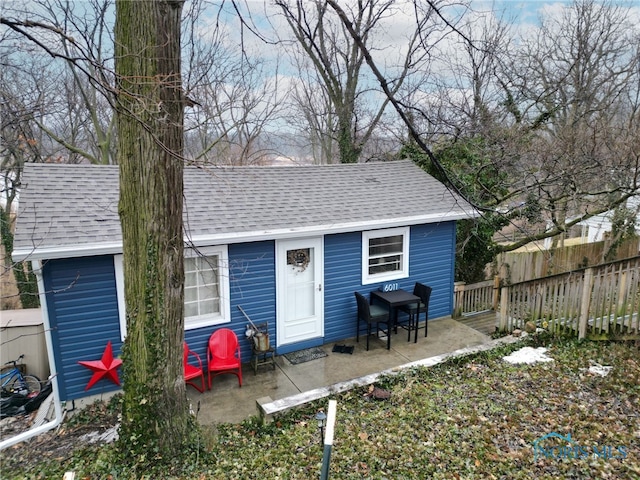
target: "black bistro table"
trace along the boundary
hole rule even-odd
[[[393,327],[397,329],[397,319],[398,313],[397,308],[401,306],[416,304],[416,310],[419,311],[420,297],[401,289],[389,291],[383,291],[377,290],[371,291],[371,299],[376,299],[387,305],[389,309],[389,318],[391,319],[393,314]],[[417,343],[417,328],[415,328],[415,334],[414,343]],[[411,329],[409,332],[409,336],[408,340],[410,340]]]

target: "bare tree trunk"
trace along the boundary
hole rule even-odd
[[[115,46],[116,50],[118,151],[117,157],[120,168],[120,211],[124,249],[125,294],[127,313],[127,336],[123,350],[124,386],[124,404],[120,437],[130,452],[158,451],[158,457],[168,460],[178,458],[183,451],[192,422],[188,409],[182,363],[184,275],[182,210],[183,206],[183,104],[180,71],[180,25],[183,2],[169,0],[147,1],[117,0],[116,8]]]
[[[305,62],[301,59],[309,60],[315,72],[315,79],[304,80],[303,92],[296,99],[306,118],[312,120],[308,128],[325,130],[312,133],[312,137],[328,139],[337,146],[340,163],[357,163],[364,149],[378,127],[389,101],[385,97],[381,102],[366,95],[371,92],[362,68],[365,63],[364,54],[351,37],[340,25],[341,20],[329,3],[321,0],[298,0],[292,1],[276,0],[275,5],[279,7],[300,49],[300,66],[304,68]],[[399,7],[389,0],[363,0],[342,11],[346,20],[364,45],[372,44],[375,36],[373,32],[382,27],[385,18],[394,15]],[[405,82],[409,73],[425,63],[427,56],[418,47],[417,38],[428,33],[418,30],[408,33],[409,41],[407,51],[398,56],[392,79],[386,83],[395,95]],[[333,149],[333,144],[323,147],[322,161],[333,160],[327,153]],[[321,87],[324,91],[320,97],[313,91]],[[389,65],[395,63],[388,57]]]

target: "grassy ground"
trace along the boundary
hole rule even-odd
[[[420,368],[381,380],[375,385],[392,393],[388,400],[373,400],[367,387],[337,395],[337,421],[329,478],[342,479],[475,479],[640,478],[640,357],[637,344],[564,341],[549,341],[539,338],[489,352],[454,360],[432,368]],[[314,416],[318,409],[327,407],[327,399],[283,415],[267,427],[250,420],[240,425],[219,425],[213,430],[206,431],[200,455],[190,465],[176,466],[176,478],[211,479],[301,479],[318,478],[322,459],[322,449]],[[2,478],[61,478],[63,471],[75,470],[78,478],[106,478],[110,471],[113,479],[167,476],[153,471],[152,463],[142,464],[136,472],[118,472],[118,468],[100,461],[105,458],[108,447],[75,452],[71,457],[2,471]],[[503,356],[525,345],[549,347],[547,353],[555,361],[528,365],[512,365],[502,360]],[[613,367],[605,377],[587,372],[593,362]],[[541,439],[536,450],[534,442],[553,432],[566,438]]]

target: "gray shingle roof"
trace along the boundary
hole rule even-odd
[[[201,246],[256,240],[336,233],[467,218],[475,215],[471,207],[410,161],[397,162],[281,167],[209,167],[205,169],[185,168],[185,231],[193,242]],[[19,213],[14,243],[14,258],[58,258],[100,253],[115,253],[121,251],[121,237],[118,213],[118,166],[43,164],[26,164],[23,175],[23,184],[19,200]]]

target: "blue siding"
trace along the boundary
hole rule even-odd
[[[359,291],[365,295],[381,286],[377,284],[362,285],[361,280],[362,233],[351,233],[326,236],[324,244],[325,256],[325,343],[332,342],[356,336],[356,320],[357,310],[353,291]],[[455,254],[455,221],[436,224],[411,226],[410,235],[410,276],[397,282],[399,287],[411,292],[416,281],[430,285],[433,289],[430,302],[429,319],[450,315],[452,310],[453,282]]]
[[[356,311],[354,291],[366,291],[362,287],[361,263],[362,251],[361,243],[363,235],[359,232],[324,236],[324,242],[325,262],[324,267],[324,292],[325,342],[336,341],[355,336],[356,332]],[[374,289],[374,285],[369,287],[370,291]]]
[[[46,292],[48,312],[51,326],[61,399],[70,400],[92,394],[115,390],[119,387],[110,381],[102,379],[86,393],[84,389],[93,374],[90,370],[78,364],[78,361],[97,360],[101,358],[108,340],[112,342],[114,356],[119,356],[121,345],[113,256],[100,256],[48,261],[43,266],[43,276]]]
[[[84,389],[93,372],[76,363],[81,360],[95,360],[100,359],[108,340],[112,341],[115,356],[119,356],[121,345],[115,275],[112,255],[52,261],[44,263],[43,273],[62,400],[69,400],[85,396]],[[272,347],[276,341],[276,322],[275,241],[258,242],[228,245],[231,323],[186,331],[185,337],[191,348],[200,355],[206,365],[207,340],[215,329],[225,327],[234,330],[240,340],[243,362],[248,363],[251,358],[251,345],[244,333],[248,322],[237,307],[241,305],[254,323],[268,322]],[[324,236],[324,342],[329,343],[353,337],[356,332],[356,306],[353,292],[357,290],[365,294],[378,288],[379,284],[361,285],[361,271],[362,233],[356,232]],[[411,226],[410,235],[410,277],[397,281],[400,287],[410,291],[417,280],[433,287],[430,306],[429,319],[450,315],[452,311],[455,249],[455,222],[445,222],[440,224]],[[88,392],[94,394],[118,389],[116,385],[107,380],[101,380]]]
[[[400,283],[403,288],[411,290],[416,281],[429,285],[433,288],[430,301],[429,318],[437,318],[451,315],[453,304],[454,265],[455,259],[455,222],[445,222],[447,223],[413,226],[411,228],[411,237],[410,278]]]
[[[242,307],[254,323],[268,322],[271,344],[275,346],[275,313],[276,309],[275,298],[275,241],[270,241],[229,245],[228,249],[229,259],[231,323],[187,331],[185,335],[190,347],[201,356],[202,361],[206,364],[206,354],[208,338],[215,329],[224,327],[232,329],[237,335],[241,346],[241,354],[243,363],[248,363],[251,358],[251,345],[245,335],[246,326],[248,322],[237,307]]]

